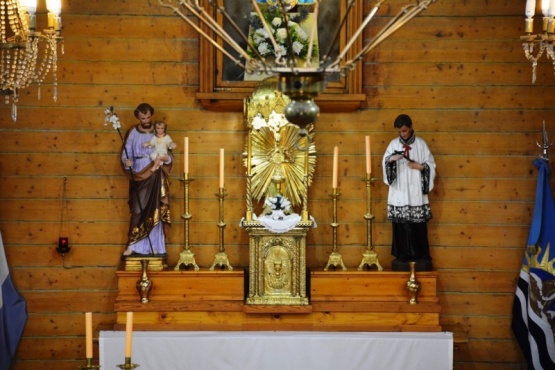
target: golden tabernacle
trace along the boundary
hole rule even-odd
[[[316,223],[309,217],[307,195],[315,164],[315,150],[311,128],[306,136],[299,135],[299,128],[288,122],[283,113],[285,107],[289,102],[289,98],[277,91],[275,78],[270,78],[262,82],[252,95],[251,99],[245,102],[245,113],[248,130],[245,154],[245,165],[247,169],[247,213],[242,225],[249,234],[249,285],[246,303],[254,305],[309,305],[306,278],[306,234]],[[261,204],[260,214],[256,215],[255,204]],[[295,208],[300,208],[300,214],[295,212]]]

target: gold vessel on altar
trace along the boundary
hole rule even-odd
[[[245,115],[248,131],[244,155],[244,164],[247,169],[246,214],[241,224],[249,235],[249,264],[247,305],[309,305],[306,278],[306,235],[315,225],[308,212],[308,188],[311,183],[316,161],[316,152],[313,137],[312,128],[308,126],[307,135],[299,135],[299,127],[288,122],[284,115],[284,110],[290,99],[276,90],[276,77],[272,77],[263,81],[249,99],[245,100]]]

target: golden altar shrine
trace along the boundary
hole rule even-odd
[[[309,301],[307,292],[306,271],[306,235],[309,229],[313,227],[312,222],[300,222],[291,230],[284,235],[276,234],[268,230],[257,221],[243,223],[249,235],[249,259],[248,294],[246,300],[246,305],[308,305]]]
[[[316,224],[309,214],[308,189],[312,181],[316,160],[316,152],[310,128],[306,136],[299,138],[299,128],[283,120],[282,112],[289,99],[275,90],[275,81],[264,80],[245,104],[245,113],[248,132],[245,145],[244,162],[246,169],[246,211],[241,225],[249,236],[249,266],[237,267],[228,270],[201,268],[183,270],[165,267],[163,263],[141,270],[138,261],[117,271],[118,293],[114,308],[117,315],[115,329],[122,329],[125,325],[127,311],[134,311],[134,327],[140,330],[170,330],[243,331],[266,330],[344,331],[401,331],[434,332],[443,330],[439,323],[440,306],[437,290],[438,273],[433,271],[419,272],[404,272],[364,269],[349,271],[334,269],[328,271],[322,266],[306,267],[306,236]],[[140,290],[147,285],[149,290],[148,300],[142,299]]]

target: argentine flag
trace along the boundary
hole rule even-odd
[[[0,370],[8,370],[12,362],[27,319],[27,314],[26,303],[16,290],[9,274],[8,266],[1,234],[0,235]]]

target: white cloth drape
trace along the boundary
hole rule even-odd
[[[388,333],[347,332],[133,332],[132,362],[140,365],[140,369],[153,370],[195,369],[210,370],[316,370],[339,369],[349,370],[372,369],[405,370],[453,370],[453,336],[450,332],[430,333],[402,332]],[[125,331],[100,331],[100,364],[102,369],[113,369],[124,362]]]

